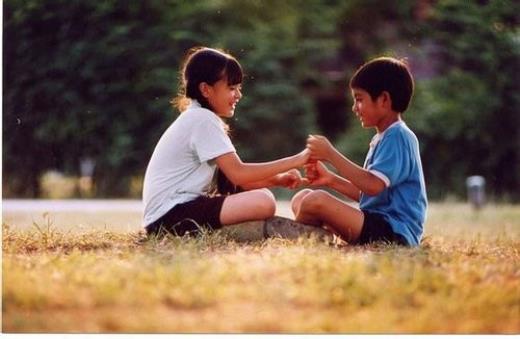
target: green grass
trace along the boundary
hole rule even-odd
[[[418,249],[383,245],[356,247],[341,245],[331,246],[312,239],[289,240],[273,239],[252,243],[237,243],[217,233],[194,238],[143,241],[143,235],[137,232],[116,232],[103,229],[68,228],[54,224],[53,215],[45,215],[30,228],[17,227],[15,218],[3,226],[3,332],[147,332],[318,333],[520,333],[520,206],[502,205],[488,207],[476,214],[465,205],[444,203],[431,205],[423,243]]]

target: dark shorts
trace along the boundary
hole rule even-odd
[[[361,233],[357,243],[361,245],[376,242],[381,242],[392,243],[407,246],[408,244],[406,240],[403,236],[399,234],[394,232],[391,226],[385,219],[381,214],[365,211],[363,211],[364,215],[364,220]]]
[[[194,200],[184,203],[176,205],[155,222],[147,226],[146,229],[148,235],[164,235],[168,233],[179,236],[190,234],[199,233],[201,229],[212,230],[217,229],[222,227],[220,220],[220,213],[226,196],[221,195],[212,197],[200,196]]]
[[[227,195],[238,193],[244,191],[241,187],[233,185],[226,177],[223,173],[217,170],[215,177],[215,191],[206,196],[200,196],[193,200],[188,202],[176,205],[156,221],[146,227],[146,231],[148,235],[163,236],[169,233],[178,236],[182,236],[186,234],[197,234],[204,230],[212,230],[221,228],[220,215],[223,203]]]

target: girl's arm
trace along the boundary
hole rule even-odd
[[[215,159],[218,166],[232,183],[238,186],[247,187],[247,184],[268,179],[273,177],[280,173],[285,172],[291,169],[301,167],[307,162],[310,152],[306,149],[301,152],[292,156],[268,162],[258,163],[243,163],[235,152],[223,154]]]
[[[266,188],[276,186],[284,187],[294,189],[304,184],[308,183],[306,179],[302,178],[300,173],[297,169],[293,169],[286,172],[278,174],[272,177],[266,179],[253,182],[247,183],[240,187],[246,190],[250,190],[260,188]]]

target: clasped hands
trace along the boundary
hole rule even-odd
[[[327,138],[323,136],[313,135],[309,135],[305,149],[297,155],[301,159],[304,175],[303,177],[298,169],[292,169],[278,175],[278,184],[281,186],[292,189],[307,186],[326,186],[332,179],[333,175],[321,161],[321,160],[328,161],[334,148]]]

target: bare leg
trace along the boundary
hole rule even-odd
[[[317,225],[321,225],[325,224],[341,236],[346,241],[352,243],[356,242],[361,233],[364,218],[364,214],[360,210],[349,205],[345,202],[322,190],[317,190],[309,193],[304,196],[300,203],[300,208],[296,217],[296,221],[304,223],[309,223]]]
[[[272,193],[267,189],[257,189],[230,195],[225,199],[220,214],[220,220],[223,226],[253,220],[262,220],[274,216],[276,209],[276,202]]]
[[[300,208],[302,199],[308,194],[314,191],[310,189],[303,189],[295,194],[291,200],[291,208],[295,217],[299,212]]]

